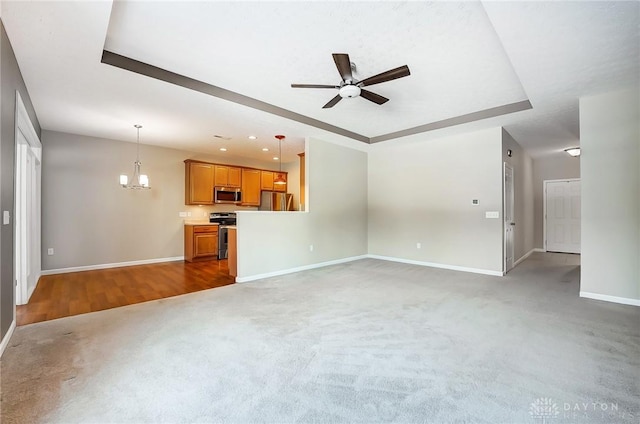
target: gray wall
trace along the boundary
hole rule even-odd
[[[544,249],[544,226],[543,222],[544,212],[544,203],[543,182],[546,180],[567,179],[580,178],[580,157],[571,157],[565,152],[559,152],[554,154],[537,158],[533,162],[534,205],[533,203],[534,216],[534,244],[535,248]]]
[[[0,158],[1,162],[0,181],[0,211],[11,211],[11,225],[0,225],[0,339],[4,337],[12,323],[15,304],[14,267],[14,181],[15,167],[14,163],[15,149],[15,122],[16,90],[19,91],[25,106],[38,135],[40,136],[40,126],[19,68],[14,53],[3,24],[0,24],[0,48],[1,60],[0,64],[1,106],[1,123]]]
[[[502,132],[503,140],[502,157],[503,161],[511,165],[514,171],[514,218],[516,224],[514,228],[514,261],[516,261],[531,251],[534,247],[534,193],[533,170],[533,162],[531,158],[508,132],[504,128]],[[508,157],[507,150],[512,150],[512,156]]]
[[[271,273],[298,267],[367,254],[367,153],[316,139],[309,139],[306,146],[308,197],[309,212],[247,212],[238,214],[238,278]],[[313,245],[315,250],[309,251],[309,245]]]
[[[499,211],[502,217],[502,128],[483,130],[444,138],[405,143],[382,143],[372,146],[369,156],[368,190],[369,194],[368,220],[369,254],[497,272],[502,272],[502,219],[485,219],[485,211]],[[478,199],[480,203],[474,207],[471,199]],[[421,250],[415,246],[421,242]]]
[[[184,205],[184,160],[189,158],[269,169],[277,169],[278,164],[236,159],[231,160],[223,156],[209,156],[178,150],[145,145],[139,147],[143,173],[148,173],[152,189],[140,191],[122,189],[118,182],[119,174],[131,175],[135,158],[135,143],[117,141],[50,131],[44,131],[42,135],[43,142],[42,191],[42,269],[46,270],[183,256],[183,225],[185,218],[179,217],[179,212],[191,212],[190,220],[205,220],[211,211],[227,211],[241,209],[234,205],[202,207]],[[54,256],[47,256],[47,248],[54,248]]]
[[[581,98],[580,103],[582,216],[582,247],[581,292],[631,299],[640,301],[640,99],[640,91],[636,87],[628,90]]]

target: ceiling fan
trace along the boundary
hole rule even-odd
[[[355,80],[352,74],[352,69],[350,60],[348,54],[338,53],[334,53],[333,58],[337,68],[342,78],[342,82],[338,85],[302,84],[291,84],[291,88],[333,88],[339,90],[339,94],[322,107],[325,108],[330,108],[337,104],[341,99],[346,97],[351,98],[360,96],[379,105],[386,103],[389,99],[362,88],[363,87],[369,86],[408,76],[411,74],[407,65],[402,66],[359,81]]]

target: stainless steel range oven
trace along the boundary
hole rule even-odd
[[[218,236],[218,259],[224,259],[228,258],[228,226],[236,226],[236,214],[232,212],[228,213],[211,213],[209,220],[212,223],[219,223]]]

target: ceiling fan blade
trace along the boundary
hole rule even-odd
[[[361,89],[360,96],[366,99],[379,105],[386,103],[389,99],[377,94],[367,90]]]
[[[334,53],[333,56],[334,61],[343,81],[353,81],[353,78],[351,68],[351,63],[348,54]]]
[[[409,69],[407,65],[402,66],[379,74],[365,79],[359,82],[358,85],[362,87],[364,86],[368,86],[404,77],[411,75]]]
[[[293,88],[330,88],[339,89],[340,87],[341,86],[333,85],[329,85],[309,84],[291,84],[292,89]]]
[[[338,95],[331,99],[328,103],[323,106],[323,108],[330,108],[332,107],[339,102],[342,98],[339,94]]]

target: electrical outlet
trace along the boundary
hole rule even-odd
[[[416,247],[417,249],[421,249],[421,244],[419,241],[417,244],[416,242]]]
[[[313,252],[314,248],[314,246],[313,245],[309,245],[309,251],[312,252]]]
[[[191,212],[187,212],[187,216],[190,217],[192,216],[192,213]]]
[[[47,250],[47,254],[50,256],[54,255],[54,249],[52,248],[48,248]]]

